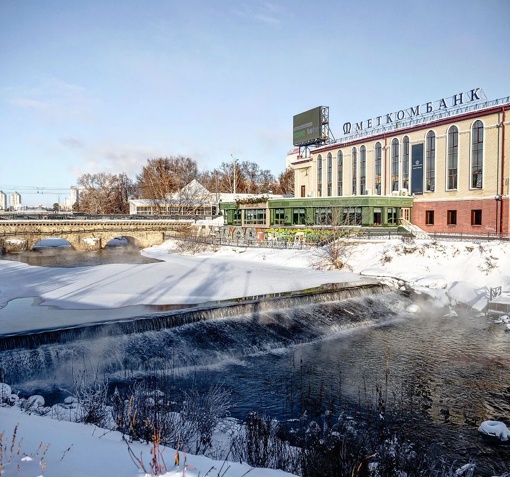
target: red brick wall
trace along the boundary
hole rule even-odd
[[[508,200],[497,201],[494,199],[481,200],[443,201],[415,202],[412,211],[412,223],[429,233],[472,233],[481,234],[508,233],[508,214],[503,212],[503,226],[501,231],[500,216],[502,208],[506,211],[508,207]],[[471,220],[472,210],[482,210],[482,221],[481,226],[471,226]],[[457,221],[456,225],[447,225],[448,210],[457,210]],[[434,210],[434,225],[426,225],[426,211]]]

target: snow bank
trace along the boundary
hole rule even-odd
[[[417,240],[411,243],[403,243],[399,238],[378,243],[364,242],[352,247],[349,264],[353,272],[365,275],[389,278],[405,283],[407,287],[432,295],[441,306],[463,304],[479,311],[484,310],[488,303],[490,288],[501,286],[505,292],[510,286],[509,272],[510,268],[510,245],[506,242],[440,242],[428,240]]]

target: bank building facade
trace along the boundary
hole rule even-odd
[[[295,176],[295,197],[256,203],[223,204],[227,224],[248,226],[303,225],[387,226],[408,225],[417,227],[428,233],[471,234],[509,234],[510,141],[508,137],[510,97],[488,101],[480,87],[455,95],[360,121],[343,123],[341,139],[333,139],[329,127],[329,108],[318,107],[294,117],[294,148],[289,154],[287,161]]]

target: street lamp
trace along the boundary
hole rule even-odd
[[[500,220],[500,213],[499,215],[498,210],[499,202],[503,201],[502,200],[502,196],[498,194],[498,195],[495,196],[496,204],[496,219],[495,228],[496,234],[498,233],[498,223]],[[500,229],[499,231],[501,234],[501,225],[499,228]]]
[[[235,158],[234,157],[232,153],[231,156],[233,160],[233,190],[234,196],[236,193],[236,169],[237,159]]]

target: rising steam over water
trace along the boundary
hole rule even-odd
[[[404,420],[409,432],[421,441],[437,447],[438,455],[446,455],[453,461],[466,462],[474,458],[487,476],[499,475],[510,460],[510,446],[489,446],[481,440],[477,428],[481,421],[489,419],[508,420],[510,415],[510,336],[489,317],[469,315],[449,316],[429,302],[423,301],[417,314],[408,311],[418,298],[380,288],[349,289],[342,297],[310,294],[276,301],[266,300],[165,313],[68,330],[53,330],[41,335],[3,338],[0,365],[5,371],[5,380],[23,394],[50,393],[57,388],[71,390],[76,379],[106,377],[114,385],[126,385],[134,379],[156,376],[172,381],[173,389],[188,389],[197,382],[204,385],[219,384],[232,390],[232,416],[242,419],[253,409],[281,419],[294,418],[306,412],[310,419],[321,419],[326,409],[342,414],[351,413],[359,418],[362,407],[369,408],[376,393],[383,391],[385,404],[405,407],[412,417]]]
[[[169,321],[167,315],[159,313],[154,316],[154,320],[165,320],[170,326],[156,330],[137,332],[136,328],[128,332],[111,336],[111,326],[85,333],[76,334],[79,330],[59,330],[60,341],[70,341],[63,344],[58,342],[33,346],[39,336],[10,338],[19,342],[26,338],[33,349],[20,348],[7,350],[0,353],[0,366],[5,370],[8,383],[25,387],[31,383],[40,387],[43,382],[58,386],[71,386],[73,377],[92,370],[100,375],[137,375],[171,369],[178,373],[198,367],[217,365],[227,361],[271,350],[282,349],[301,343],[307,343],[328,338],[347,329],[384,323],[406,314],[406,308],[411,300],[396,292],[378,295],[365,296],[339,301],[299,305],[294,298],[295,307],[270,310],[251,305],[249,314],[234,314],[244,308],[217,307],[207,311],[207,319],[174,319]],[[144,317],[142,329],[146,328],[150,317]],[[129,320],[134,328],[137,320]],[[78,339],[70,339],[68,335],[75,335]],[[178,317],[190,312],[171,315]],[[8,337],[3,343],[8,348]],[[129,326],[125,319],[121,325]]]

